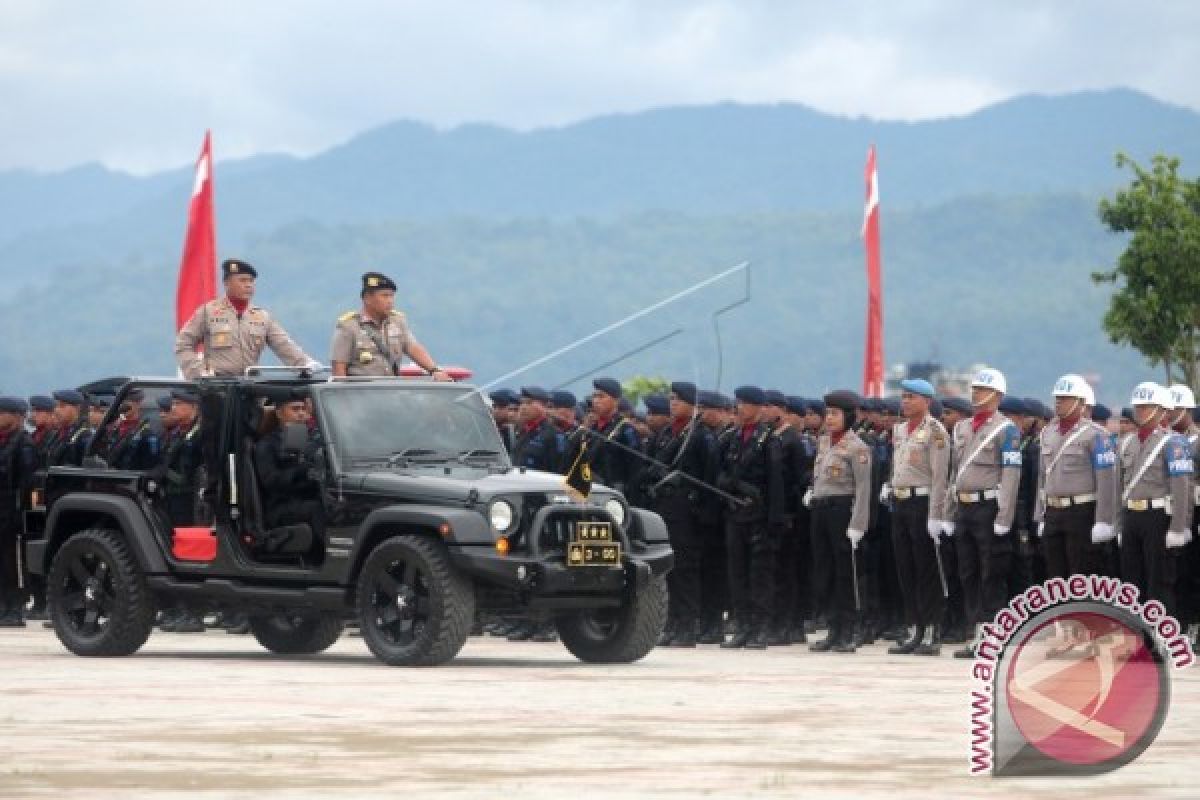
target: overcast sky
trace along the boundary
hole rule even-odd
[[[192,162],[205,129],[212,127],[218,159],[264,152],[314,153],[388,120],[412,118],[444,126],[483,120],[521,129],[565,123],[608,112],[730,100],[750,103],[801,102],[826,111],[896,120],[963,114],[1014,94],[1128,86],[1200,110],[1200,2],[1028,1],[904,0],[900,2],[703,1],[497,0],[408,2],[217,0],[189,3],[154,0],[0,0],[0,168],[58,169],[90,161],[139,172]]]

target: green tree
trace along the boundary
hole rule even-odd
[[[623,394],[635,408],[643,397],[653,394],[667,394],[671,383],[667,378],[636,375],[627,379],[622,385]]]
[[[1092,273],[1092,280],[1098,284],[1111,283],[1117,286],[1102,324],[1114,344],[1130,344],[1156,366],[1162,365],[1168,383],[1181,382],[1197,387],[1198,331],[1200,327],[1200,180],[1189,181],[1178,174],[1180,159],[1157,154],[1148,170],[1123,153],[1116,156],[1117,168],[1129,167],[1135,175],[1130,185],[1100,202],[1098,215],[1111,232],[1132,234],[1114,269]]]

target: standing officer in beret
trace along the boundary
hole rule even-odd
[[[812,460],[815,455],[804,438],[794,427],[788,417],[788,398],[779,390],[765,391],[766,402],[763,413],[764,421],[772,428],[772,436],[778,439],[781,447],[784,480],[785,510],[782,534],[776,542],[775,566],[775,595],[768,644],[775,646],[801,643],[806,640],[802,618],[796,626],[795,616],[800,592],[808,589],[807,581],[802,582],[798,567],[799,553],[798,509],[803,508],[802,497],[811,481]],[[803,560],[807,563],[807,552]]]
[[[860,617],[862,602],[862,566],[855,554],[867,530],[872,502],[871,450],[854,431],[860,399],[853,391],[840,390],[825,395],[825,434],[820,438],[814,465],[814,483],[810,503],[812,513],[810,522],[813,557],[814,594],[825,606],[830,624],[827,639],[811,644],[809,650],[854,653],[857,645],[855,629]]]
[[[512,456],[517,437],[516,430],[517,410],[520,403],[520,397],[512,389],[499,389],[489,393],[493,418],[499,432],[507,453]]]
[[[48,466],[81,466],[84,453],[94,433],[85,414],[86,400],[81,392],[71,389],[65,389],[54,392],[53,396],[56,402],[55,415],[59,428],[59,433],[55,447],[51,450],[48,460]]]
[[[27,598],[22,571],[23,560],[19,551],[22,528],[22,514],[27,505],[29,491],[37,465],[37,457],[34,446],[23,425],[29,404],[23,399],[15,397],[0,397],[0,627],[25,627],[24,615]]]
[[[144,392],[140,389],[134,389],[125,395],[121,409],[121,415],[108,433],[106,452],[109,468],[138,471],[151,469],[159,463],[161,448],[161,437],[142,416],[141,407],[144,400]]]
[[[741,501],[728,509],[726,527],[726,542],[730,590],[737,627],[732,637],[722,647],[764,649],[770,644],[769,628],[773,616],[776,543],[785,535],[786,515],[786,495],[782,445],[768,424],[762,421],[762,411],[767,401],[765,390],[752,386],[744,386],[735,390],[738,427],[729,438],[721,456],[722,468],[717,486]]]
[[[594,480],[624,494],[641,468],[639,455],[643,447],[640,438],[630,421],[618,413],[623,394],[621,384],[613,378],[600,378],[593,381],[592,408],[590,418],[585,420],[578,447],[583,448],[584,457],[589,465]],[[571,464],[578,455],[577,451],[572,453]]]
[[[888,650],[892,654],[937,655],[940,651],[939,627],[945,614],[944,567],[939,557],[939,547],[944,525],[950,454],[949,437],[942,424],[928,413],[935,390],[927,380],[911,379],[901,382],[901,410],[906,421],[896,424],[892,429],[893,456],[890,483],[894,511],[891,516],[893,545],[896,568],[904,601],[905,623],[915,626],[911,637]]]
[[[39,468],[46,466],[46,461],[49,450],[54,446],[58,430],[57,422],[54,415],[56,405],[53,397],[41,395],[34,395],[29,398],[30,415],[33,425],[31,439],[37,452]]]
[[[518,435],[512,455],[512,462],[515,466],[549,472],[557,472],[559,468],[557,433],[547,414],[547,407],[551,402],[551,396],[544,388],[531,386],[521,388],[518,412]]]
[[[178,333],[175,345],[175,356],[185,378],[192,380],[205,376],[242,376],[247,368],[257,365],[264,348],[269,347],[285,365],[297,367],[315,366],[316,362],[301,349],[265,308],[251,304],[258,271],[244,261],[230,259],[222,262],[223,280],[226,296],[202,305]]]
[[[331,362],[334,376],[398,376],[405,354],[436,380],[449,382],[450,376],[438,366],[436,361],[411,332],[404,313],[395,309],[396,284],[387,276],[377,272],[367,272],[362,277],[363,285],[360,293],[363,305],[359,311],[347,311],[337,319],[331,347]]]

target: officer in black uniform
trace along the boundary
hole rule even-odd
[[[636,430],[629,420],[619,413],[623,392],[619,382],[611,378],[600,378],[593,381],[592,407],[589,417],[585,419],[579,445],[588,464],[594,481],[603,484],[624,494],[642,468],[641,450],[642,442]],[[572,456],[572,463],[579,454],[577,450]]]
[[[488,394],[492,404],[492,414],[506,451],[512,457],[517,438],[516,427],[517,409],[520,403],[520,397],[511,389],[502,388]]]
[[[65,389],[54,392],[53,396],[56,402],[55,414],[59,424],[59,433],[54,446],[50,451],[47,462],[47,466],[81,466],[83,457],[94,433],[88,419],[86,399],[81,392],[71,389]]]
[[[254,465],[262,492],[263,522],[267,539],[261,544],[268,553],[286,548],[289,552],[308,553],[315,542],[324,542],[324,513],[320,483],[311,475],[315,462],[315,443],[311,439],[304,453],[288,452],[284,447],[284,432],[287,425],[307,425],[310,413],[302,393],[292,392],[276,399],[275,412],[279,425],[254,445]],[[295,526],[308,523],[312,534],[306,543]],[[272,533],[286,530],[277,539]]]
[[[127,394],[123,402],[120,417],[108,435],[107,460],[110,468],[138,471],[152,469],[159,461],[161,449],[160,435],[141,414],[141,406],[144,400],[144,391],[136,389]]]
[[[805,488],[811,480],[811,454],[802,436],[787,417],[789,408],[787,398],[780,390],[767,390],[763,418],[772,430],[772,436],[779,440],[782,453],[784,489],[784,519],[780,536],[775,542],[775,592],[773,615],[769,630],[769,643],[772,647],[806,641],[802,619],[798,628],[793,627],[798,600],[802,587],[797,565],[800,558],[797,525],[798,513]]]
[[[729,583],[736,624],[735,634],[721,647],[764,649],[769,645],[769,627],[773,614],[776,543],[786,534],[786,500],[782,445],[768,424],[762,421],[762,410],[766,403],[765,391],[756,386],[742,386],[735,391],[737,428],[729,438],[721,455],[721,470],[717,486],[740,501],[728,508],[726,527],[726,544],[729,572]]]
[[[544,389],[535,385],[521,388],[518,412],[518,433],[512,455],[512,461],[515,466],[550,472],[560,471],[557,433],[548,416],[547,408],[551,402],[551,395]]]
[[[201,422],[198,413],[198,398],[188,391],[177,389],[165,396],[171,400],[170,417],[172,424],[165,438],[160,473],[167,501],[167,512],[173,527],[188,527],[203,523],[199,513],[199,490],[202,483],[203,458],[200,433]],[[164,611],[160,626],[163,631],[179,633],[199,633],[206,629],[201,615],[185,606]]]
[[[27,505],[29,492],[37,465],[37,455],[30,436],[23,428],[28,405],[24,399],[16,397],[0,397],[0,627],[24,627],[27,596],[24,586],[23,559],[19,551],[23,512]]]
[[[720,644],[724,642],[724,615],[729,606],[728,579],[724,539],[725,503],[717,493],[702,490],[697,500],[697,536],[702,544],[700,572],[701,594],[701,629],[697,637],[697,644]],[[710,390],[698,390],[696,396],[700,422],[704,429],[706,446],[704,482],[715,487],[720,469],[719,453],[723,445],[722,438],[731,435],[724,421],[723,400],[718,392]]]

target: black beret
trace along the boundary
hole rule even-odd
[[[723,408],[723,403],[720,396],[717,392],[710,390],[698,390],[695,404],[703,408],[718,409]]]
[[[235,259],[227,259],[221,264],[223,278],[227,278],[233,275],[243,274],[247,274],[257,279],[258,274],[255,268],[247,262]]]
[[[593,387],[598,390],[614,398],[621,398],[623,393],[621,385],[618,381],[612,378],[598,378],[593,381]]]
[[[1130,422],[1135,422],[1132,408],[1126,407],[1121,409],[1120,415],[1121,419],[1126,420]]]
[[[52,397],[41,395],[30,396],[28,403],[30,409],[34,411],[54,411],[56,403]]]
[[[0,412],[16,414],[25,414],[28,410],[28,404],[25,399],[18,397],[5,396],[0,398]]]
[[[1106,406],[1102,404],[1098,404],[1093,408],[1092,415],[1092,420],[1096,422],[1106,422],[1112,418],[1112,411]]]
[[[548,391],[540,387],[534,386],[521,387],[520,396],[526,398],[548,404],[551,402],[551,397]]]
[[[824,415],[827,409],[823,400],[817,399],[810,399],[807,404],[808,406],[808,410],[822,416]]]
[[[171,395],[167,394],[158,397],[156,402],[161,411],[168,411],[171,409],[173,402]]]
[[[112,398],[106,395],[91,395],[88,399],[89,405],[95,408],[107,408],[111,406]]]
[[[805,398],[797,396],[786,396],[786,407],[789,412],[798,415],[802,415],[806,413],[808,406],[808,402]]]
[[[838,390],[825,394],[824,403],[829,407],[838,408],[844,411],[853,412],[859,409],[860,405],[865,405],[862,400],[855,392],[848,390]]]
[[[736,400],[749,404],[761,406],[766,404],[766,393],[761,388],[754,386],[743,386],[735,389],[734,394]]]
[[[375,272],[367,272],[362,275],[362,293],[378,290],[389,290],[396,291],[398,286],[389,278],[381,273]]]
[[[937,397],[933,397],[929,405],[930,413],[935,417],[940,418],[943,413],[943,404]]]
[[[627,398],[621,397],[618,402],[618,409],[620,412],[628,414],[633,412],[633,407]]]
[[[144,390],[140,389],[134,389],[126,394],[125,399],[130,401],[139,402],[144,399]]]
[[[942,400],[943,405],[946,410],[952,410],[964,415],[973,415],[973,409],[969,402],[965,398],[959,397],[947,397]]]
[[[489,397],[492,401],[493,405],[502,407],[518,405],[520,400],[519,395],[511,389],[505,388],[501,388],[490,393]]]
[[[734,400],[727,395],[723,394],[718,395],[724,409],[730,411],[734,410],[735,404]]]
[[[695,405],[697,401],[697,388],[694,383],[688,382],[672,382],[669,389],[682,401],[691,405]]]
[[[998,410],[1002,413],[1008,414],[1025,415],[1029,414],[1029,410],[1022,399],[1013,395],[1005,395],[999,405]]]
[[[576,405],[577,401],[574,394],[565,390],[556,390],[551,393],[551,403],[552,407],[560,409],[565,408],[569,408],[573,409]]]
[[[668,398],[660,394],[652,394],[644,397],[642,401],[646,408],[648,414],[665,415],[670,414],[670,407]]]
[[[769,389],[764,392],[765,400],[767,405],[780,408],[786,408],[787,401],[785,395],[781,391],[774,389]]]
[[[886,397],[881,402],[884,411],[893,416],[901,414],[901,407],[899,397]]]
[[[198,398],[194,393],[181,389],[174,389],[171,393],[171,399],[194,405],[198,404]]]
[[[82,393],[73,389],[57,390],[53,394],[54,399],[65,404],[76,406],[83,406],[86,402]]]

